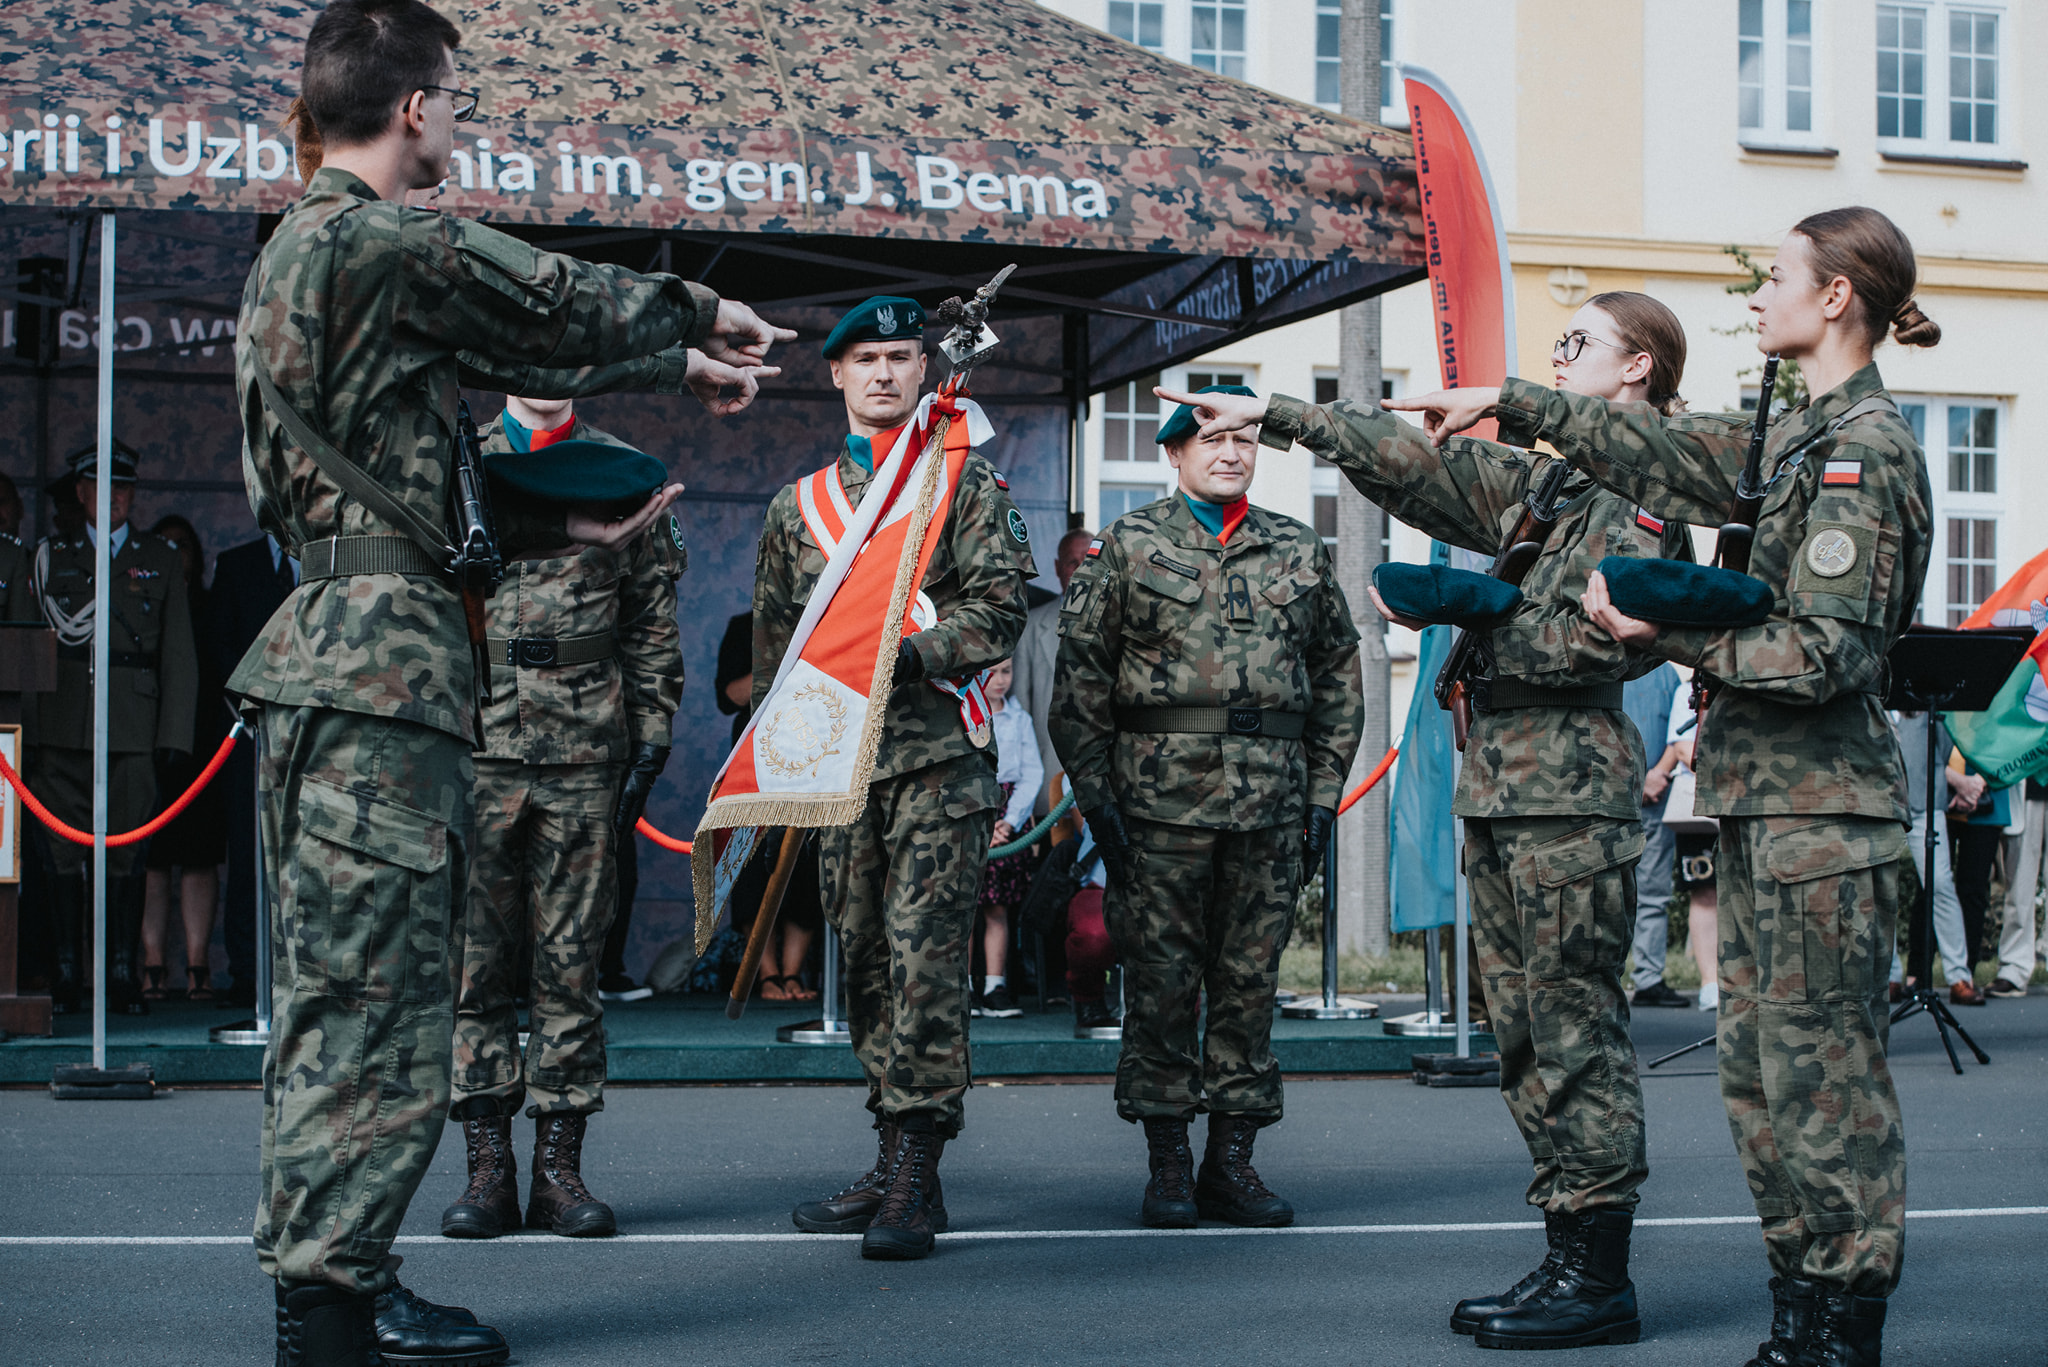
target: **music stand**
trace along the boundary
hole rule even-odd
[[[1932,934],[1933,875],[1936,840],[1934,821],[1941,815],[1934,802],[1937,763],[1934,712],[1982,711],[1990,706],[2024,656],[2036,633],[2026,629],[1998,628],[1962,630],[1916,625],[1908,627],[1887,655],[1889,684],[1882,703],[1893,711],[1929,713],[1924,799],[1927,811],[1920,915],[1914,918],[1908,957],[1918,962],[1927,948],[1924,937]],[[1952,1028],[1982,1065],[1990,1058],[1973,1040],[1927,981],[1903,999],[1889,1017],[1893,1025],[1921,1010],[1933,1019],[1955,1073],[1962,1074],[1961,1065],[1948,1033]],[[1716,1042],[1716,1036],[1710,1036],[1650,1062],[1646,1070]]]
[[[1979,712],[1989,707],[2023,658],[2035,634],[2031,630],[2002,628],[1962,630],[1917,626],[1909,628],[1888,654],[1890,684],[1883,702],[1895,711],[1928,713],[1924,799],[1926,818],[1920,912],[1914,919],[1908,958],[1932,965],[1926,939],[1932,932],[1936,822],[1943,815],[1935,800],[1938,760],[1934,712]],[[1926,1012],[1934,1022],[1955,1074],[1963,1073],[1949,1030],[1961,1038],[1981,1066],[1990,1061],[1934,990],[1930,974],[1890,1014],[1893,1025],[1918,1012]]]

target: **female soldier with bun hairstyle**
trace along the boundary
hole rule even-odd
[[[1633,1214],[1647,1170],[1642,1099],[1621,974],[1632,941],[1635,867],[1643,851],[1641,751],[1622,705],[1622,682],[1655,669],[1655,659],[1621,645],[1586,618],[1579,604],[1590,574],[1605,556],[1691,558],[1683,523],[1663,521],[1549,457],[1469,438],[1434,447],[1415,426],[1368,406],[1162,393],[1167,400],[1196,402],[1198,417],[1232,428],[1261,422],[1261,441],[1284,450],[1294,440],[1338,466],[1358,489],[1394,516],[1443,541],[1492,557],[1554,468],[1563,476],[1556,521],[1521,586],[1526,600],[1510,619],[1476,635],[1481,652],[1471,728],[1452,810],[1465,820],[1465,853],[1480,974],[1501,1057],[1501,1092],[1533,1159],[1527,1201],[1543,1210],[1548,1251],[1540,1266],[1503,1293],[1459,1301],[1450,1326],[1486,1347],[1551,1348],[1637,1340],[1641,1326],[1628,1261]],[[1602,406],[1611,399],[1661,414],[1678,414],[1687,340],[1675,314],[1648,295],[1615,291],[1594,296],[1579,309],[1551,353],[1556,388]],[[1375,589],[1372,597],[1386,619],[1417,628],[1428,623],[1398,615]]]
[[[1798,360],[1813,396],[1771,423],[1762,471],[1767,486],[1748,571],[1775,596],[1768,621],[1743,629],[1661,627],[1620,613],[1597,573],[1584,593],[1584,610],[1618,641],[1704,672],[1714,683],[1697,744],[1698,811],[1721,817],[1719,1068],[1731,1127],[1763,1226],[1774,1304],[1772,1335],[1753,1363],[1869,1367],[1879,1362],[1885,1306],[1902,1267],[1906,1161],[1899,1105],[1886,1062],[1886,990],[1907,810],[1902,757],[1880,702],[1885,654],[1913,617],[1930,557],[1930,490],[1921,450],[1882,382],[1871,354],[1888,332],[1905,345],[1935,345],[1941,332],[1913,303],[1916,260],[1906,236],[1877,210],[1852,206],[1803,219],[1783,241],[1768,280],[1752,299],[1762,350]],[[1748,417],[1665,416],[1641,405],[1607,405],[1511,379],[1500,389],[1449,390],[1395,406],[1422,410],[1436,440],[1497,411],[1505,434],[1548,441],[1602,483],[1665,518],[1713,526],[1724,520],[1747,456]]]

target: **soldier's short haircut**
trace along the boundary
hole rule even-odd
[[[327,145],[351,145],[372,142],[385,132],[395,111],[415,92],[440,81],[449,50],[459,46],[460,34],[454,24],[419,0],[333,0],[316,20],[305,45],[301,90],[307,112]]]

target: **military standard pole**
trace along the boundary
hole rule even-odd
[[[100,216],[100,306],[97,409],[96,525],[94,570],[93,701],[93,846],[92,859],[94,974],[93,1001],[93,1068],[106,1069],[106,1022],[108,987],[107,894],[108,757],[111,542],[110,530],[113,457],[112,402],[114,343],[117,327],[114,292],[116,235],[114,211],[105,209]]]

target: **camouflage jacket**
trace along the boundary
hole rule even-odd
[[[32,593],[29,554],[17,537],[7,533],[0,533],[0,623],[40,623],[43,618]]]
[[[120,753],[148,753],[156,749],[192,751],[199,683],[197,654],[182,559],[173,546],[132,526],[112,563],[108,749]],[[56,691],[35,696],[27,737],[31,745],[93,749],[93,675],[90,640],[75,646],[59,645]],[[94,542],[82,530],[76,538],[47,537],[37,544],[36,563],[43,568],[36,595],[49,601],[51,625],[56,613],[93,619],[95,554]]]
[[[259,361],[305,420],[431,525],[444,526],[450,502],[450,448],[460,383],[543,398],[648,384],[673,393],[684,387],[685,346],[707,336],[719,301],[710,291],[671,276],[649,276],[546,252],[468,220],[382,201],[358,178],[330,166],[318,171],[262,249],[245,288],[236,343],[238,393],[244,409],[244,474],[258,523],[293,553],[327,536],[401,535],[341,492],[264,409],[254,376]],[[463,609],[454,585],[434,576],[368,575],[305,581],[240,663],[228,686],[239,694],[279,704],[320,706],[410,720],[474,741],[473,671]],[[547,532],[500,526],[507,541],[548,540]]]
[[[1335,807],[1362,737],[1363,703],[1357,631],[1331,572],[1329,552],[1312,529],[1290,518],[1253,506],[1225,545],[1197,521],[1177,493],[1120,517],[1106,529],[1069,585],[1062,606],[1049,733],[1084,812],[1114,800],[1129,814],[1164,823],[1238,831],[1300,822],[1308,805]],[[1254,707],[1307,717],[1303,738],[1120,730],[1119,708],[1158,707]]]
[[[670,515],[622,552],[574,545],[546,549],[551,553],[507,562],[507,577],[487,602],[487,631],[492,643],[489,697],[483,709],[485,736],[478,756],[539,765],[625,761],[635,743],[668,746],[684,680],[674,584],[686,561]],[[563,641],[609,636],[614,650],[605,658],[554,667],[508,664],[508,643],[535,638]],[[482,433],[486,455],[513,449],[496,419]],[[606,440],[605,434],[579,418],[568,438]]]
[[[1931,552],[1931,494],[1921,450],[1871,365],[1838,387],[1773,420],[1762,467],[1768,485],[1753,543],[1749,574],[1774,590],[1775,609],[1763,625],[1738,631],[1665,628],[1651,648],[1666,659],[1704,670],[1718,681],[1696,746],[1697,812],[1725,816],[1845,814],[1908,819],[1900,752],[1880,699],[1887,651],[1915,614]],[[1751,420],[1746,414],[1662,416],[1645,404],[1610,405],[1510,379],[1501,394],[1502,431],[1512,439],[1542,437],[1609,487],[1663,517],[1716,526],[1726,518],[1746,456]],[[1851,412],[1867,399],[1879,401],[1875,411]]]
[[[939,623],[910,637],[929,677],[956,677],[985,669],[1013,655],[1027,611],[1026,581],[1038,573],[1021,518],[997,472],[982,456],[968,454],[922,586],[938,613]],[[801,517],[797,484],[782,488],[770,504],[758,549],[753,608],[753,709],[760,707],[827,559]],[[896,689],[890,700],[873,776],[877,780],[916,771],[958,756],[977,753],[963,728],[957,700],[924,682]],[[856,508],[872,474],[842,451],[836,468],[850,503]]]
[[[1394,516],[1445,543],[1493,556],[1521,518],[1543,462],[1519,449],[1457,437],[1438,450],[1417,428],[1386,413],[1343,402],[1324,409],[1277,395],[1270,403],[1260,440],[1283,450],[1292,439],[1340,468],[1359,491]],[[1683,523],[1652,518],[1576,471],[1566,479],[1564,504],[1542,553],[1521,584],[1526,602],[1514,618],[1487,637],[1494,677],[1516,679],[1541,688],[1575,688],[1634,679],[1657,668],[1657,659],[1624,648],[1582,615],[1578,603],[1590,573],[1606,555],[1692,559],[1690,540]],[[1452,810],[1461,817],[1600,815],[1626,820],[1639,819],[1643,771],[1631,724],[1619,707],[1521,707],[1475,712]],[[1434,687],[1434,679],[1417,679],[1417,688]]]

